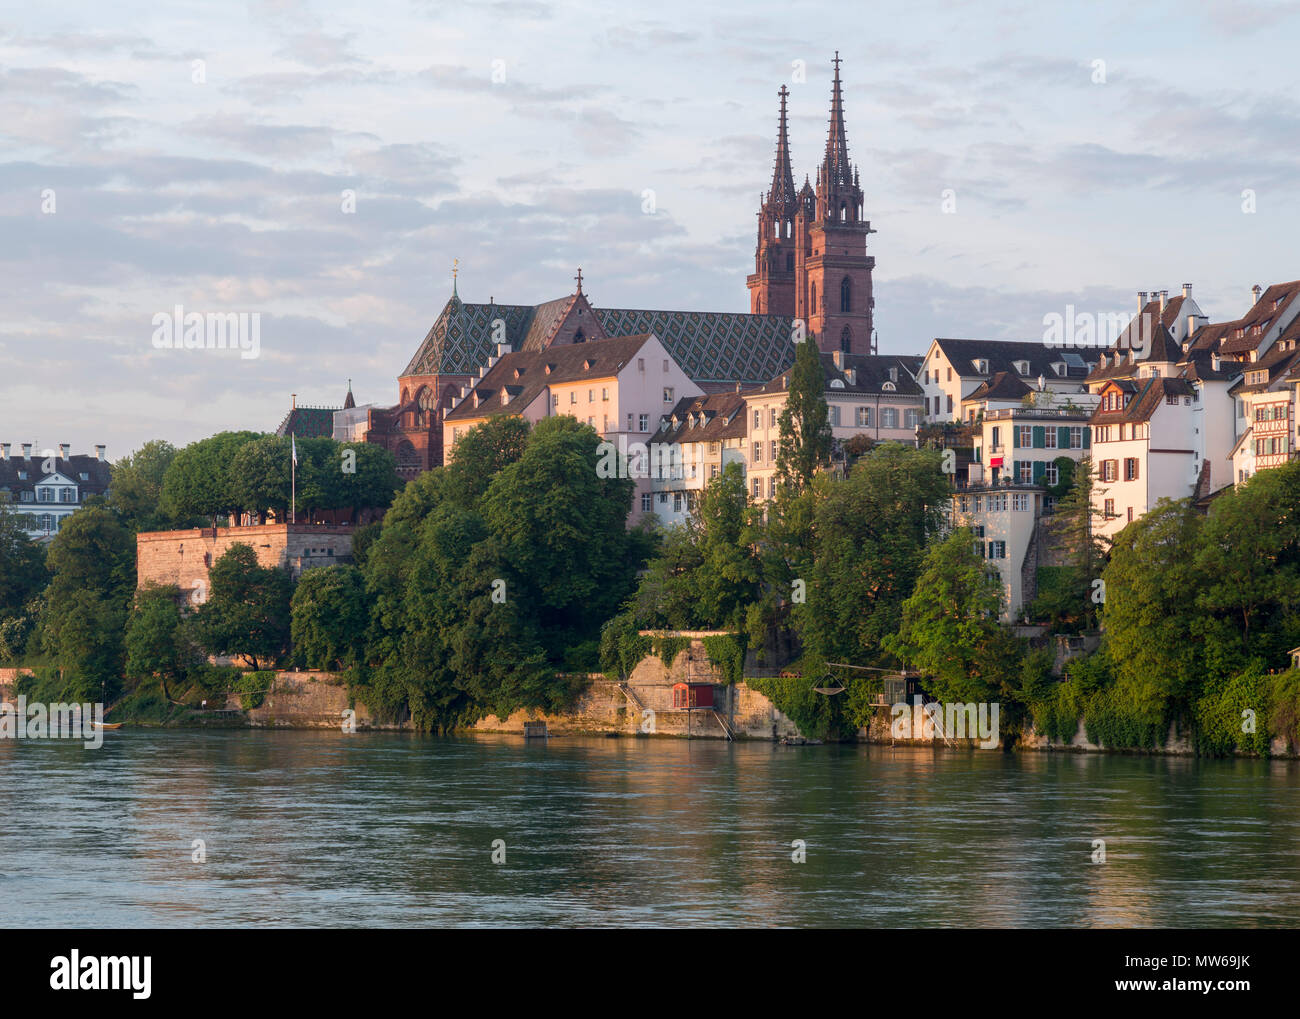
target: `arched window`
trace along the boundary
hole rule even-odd
[[[424,427],[427,423],[427,411],[432,401],[427,387],[421,387],[416,396],[416,409],[414,417],[414,423],[416,427]]]
[[[850,278],[846,276],[842,280],[840,286],[840,311],[844,314],[852,311],[852,286]]]
[[[850,327],[846,325],[842,330],[840,337],[840,351],[847,353],[852,353],[852,332]]]
[[[840,210],[840,222],[847,222],[847,209],[846,205],[842,202]]]
[[[407,440],[403,440],[399,443],[396,453],[397,466],[399,470],[419,470],[419,457],[412,443]]]
[[[816,314],[817,306],[817,286],[814,281],[811,286],[810,309],[809,307],[810,314]]]

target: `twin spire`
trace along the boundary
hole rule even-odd
[[[817,185],[819,192],[823,187],[833,192],[842,188],[855,188],[858,184],[858,176],[849,159],[840,74],[841,59],[836,51],[833,63],[834,69],[828,135],[824,157],[817,171]],[[788,138],[787,102],[789,91],[784,84],[779,91],[780,109],[775,161],[771,186],[764,202],[766,208],[774,213],[795,212],[801,192],[795,190]],[[803,189],[811,190],[807,175]]]

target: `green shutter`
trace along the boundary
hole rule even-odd
[[[1019,448],[1019,427],[1014,425],[1011,426],[1012,436],[1012,444],[1013,448]]]
[[[1041,484],[1045,473],[1046,463],[1042,461],[1034,461],[1032,471],[1032,479],[1034,484]]]
[[[1044,426],[1033,426],[1032,435],[1033,448],[1045,448],[1045,435]]]
[[[1089,426],[1084,426],[1082,432],[1082,448],[1086,449],[1090,449],[1090,434],[1091,430]]]
[[[1069,439],[1069,428],[1066,426],[1058,426],[1057,449],[1068,449],[1070,444]]]

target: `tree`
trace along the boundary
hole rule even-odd
[[[47,563],[52,575],[49,591],[50,607],[57,612],[60,602],[78,590],[91,590],[126,607],[130,602],[136,583],[134,538],[113,512],[102,506],[88,506],[68,517],[49,545]]]
[[[1097,532],[1096,523],[1105,516],[1094,504],[1094,478],[1091,461],[1086,457],[1076,465],[1069,457],[1058,457],[1055,462],[1058,469],[1058,484],[1048,489],[1048,494],[1057,499],[1053,515],[1045,520],[1045,529],[1063,551],[1067,564],[1051,574],[1040,571],[1040,593],[1028,610],[1034,618],[1048,618],[1056,627],[1074,629],[1096,625],[1099,606],[1093,595],[1104,564],[1105,546]]]
[[[885,638],[884,644],[903,661],[925,674],[930,692],[943,702],[985,702],[1009,700],[1015,696],[1020,670],[1019,642],[998,623],[1002,600],[1002,586],[998,572],[973,550],[976,540],[970,528],[957,528],[943,541],[929,549],[913,593],[904,601],[898,633]]]
[[[47,606],[44,634],[45,648],[58,668],[61,680],[60,699],[81,702],[111,702],[120,690],[124,660],[123,631],[127,615],[125,603],[119,598],[109,596],[90,588],[78,588],[66,592]]]
[[[159,680],[163,697],[172,700],[167,685],[169,680],[178,681],[202,662],[202,656],[194,642],[180,610],[180,593],[176,587],[151,583],[137,591],[134,606],[126,625],[125,640],[126,670],[130,675],[155,677]]]
[[[826,485],[826,496],[816,507],[813,529],[817,535],[813,562],[807,567],[806,604],[793,606],[793,617],[806,649],[819,658],[865,664],[886,659],[884,640],[898,629],[904,603],[917,584],[928,545],[941,526],[943,509],[951,496],[938,451],[914,449],[889,442],[878,447],[859,461],[845,482]]]
[[[1170,705],[1186,704],[1203,679],[1204,664],[1195,595],[1207,580],[1197,567],[1195,554],[1204,522],[1189,500],[1161,500],[1139,519],[1123,528],[1114,539],[1110,561],[1101,576],[1104,583],[1104,646],[1116,679],[1124,683],[1136,706],[1151,720],[1164,716]]]
[[[521,458],[503,467],[492,479],[481,501],[482,517],[492,539],[484,562],[499,572],[480,578],[485,587],[492,579],[504,580],[508,594],[537,626],[549,656],[559,662],[565,648],[598,638],[599,629],[631,592],[634,564],[628,560],[635,550],[626,526],[634,485],[630,479],[602,478],[597,473],[599,437],[593,429],[566,415],[544,419],[534,427]]]
[[[162,511],[162,493],[165,476],[178,451],[172,444],[163,440],[151,440],[137,450],[113,464],[108,502],[131,531],[137,532],[162,529],[178,524]]]
[[[284,652],[290,638],[292,581],[284,568],[259,566],[254,548],[237,542],[214,563],[209,573],[209,596],[195,616],[201,641],[210,654],[240,657],[254,670],[273,664]]]
[[[291,442],[289,438],[272,435],[263,435],[243,444],[234,452],[229,466],[228,497],[235,508],[256,515],[260,523],[264,523],[268,514],[273,512],[278,521],[288,521],[291,501]],[[305,504],[318,504],[322,501],[323,491],[304,485]],[[303,444],[300,444],[300,460],[304,455]]]
[[[1201,584],[1195,590],[1196,607],[1210,616],[1207,625],[1213,626],[1213,637],[1206,640],[1206,650],[1225,657],[1224,669],[1230,671],[1252,659],[1264,666],[1277,662],[1300,640],[1300,492],[1300,462],[1294,461],[1281,467],[1259,472],[1243,485],[1225,492],[1216,499],[1200,532],[1195,561]]]
[[[346,669],[363,662],[370,606],[366,594],[364,577],[356,567],[344,565],[306,570],[295,589],[291,604],[291,633],[294,652],[310,669]]]
[[[123,629],[135,585],[135,540],[115,514],[104,505],[87,506],[69,517],[50,543],[46,560],[53,576],[46,591],[42,625],[43,646],[59,668],[65,695],[81,700],[112,697],[119,687],[124,658]]]
[[[6,503],[0,502],[0,626],[8,625],[5,636],[0,636],[0,658],[7,658],[19,651],[26,634],[25,618],[29,604],[43,591],[49,579],[43,547],[28,538],[19,516]]]
[[[816,471],[829,463],[832,437],[827,404],[824,396],[825,378],[820,352],[812,335],[797,346],[795,362],[790,371],[786,402],[779,418],[779,439],[777,472],[782,484],[798,490],[810,484]]]
[[[163,477],[161,504],[162,512],[176,521],[198,516],[207,518],[214,527],[218,517],[238,512],[241,500],[232,494],[231,464],[241,448],[260,437],[257,432],[244,431],[240,432],[224,432],[190,444],[176,454],[167,468]]]

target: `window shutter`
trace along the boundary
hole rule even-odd
[[[1041,484],[1045,473],[1046,465],[1043,461],[1035,461],[1033,464],[1033,472],[1032,476],[1034,484]]]
[[[1090,449],[1090,435],[1091,431],[1090,427],[1085,426],[1082,430],[1082,449]]]
[[[1069,449],[1069,428],[1066,426],[1059,426],[1058,429],[1057,447],[1060,449]]]
[[[1011,429],[1013,444],[1012,442],[1013,448],[1019,448],[1019,426],[1012,424]]]
[[[1044,426],[1033,426],[1032,435],[1033,448],[1045,448],[1045,437]]]

